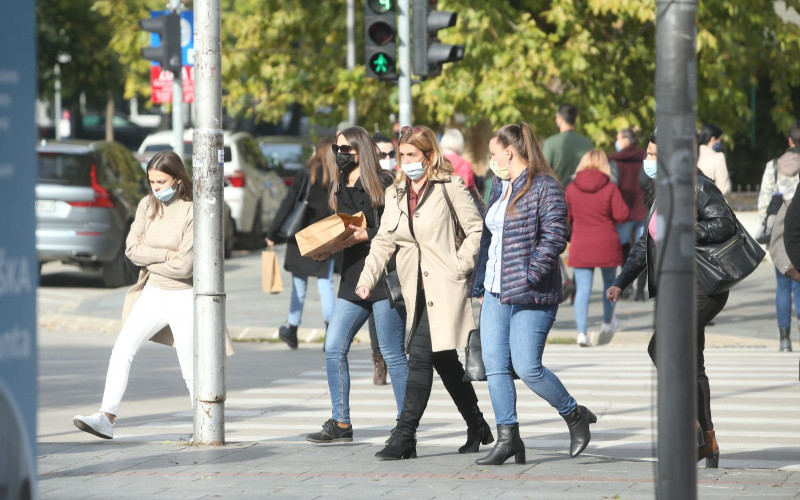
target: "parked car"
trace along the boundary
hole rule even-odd
[[[224,179],[223,192],[224,200],[230,207],[232,218],[235,223],[237,246],[256,248],[263,245],[264,231],[274,217],[286,192],[286,188],[275,170],[270,168],[261,153],[256,142],[249,134],[242,132],[223,131]],[[173,136],[172,131],[159,131],[148,136],[139,147],[138,154],[141,161],[145,161],[146,155],[172,148]],[[192,153],[192,141],[193,129],[188,129],[184,135],[184,154],[190,157]]]
[[[262,154],[266,160],[269,167],[275,170],[282,178],[286,186],[290,186],[297,172],[306,166],[313,152],[313,145],[308,138],[297,136],[275,135],[271,136],[261,136],[256,139]]]
[[[53,141],[44,143],[37,148],[39,177],[36,187],[36,213],[37,217],[36,240],[39,262],[59,261],[87,268],[101,269],[106,287],[119,287],[135,282],[135,269],[124,256],[126,238],[140,199],[146,194],[148,188],[144,173],[130,151],[117,142],[95,141]]]

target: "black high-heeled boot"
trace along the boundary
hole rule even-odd
[[[780,339],[780,343],[779,352],[791,352],[792,350],[791,342],[790,338],[791,328],[780,328],[779,331]]]
[[[374,455],[381,460],[396,460],[404,458],[416,458],[416,444],[415,433],[428,402],[430,395],[431,388],[412,382],[407,382],[403,406],[396,426],[393,430],[385,448]]]
[[[597,417],[589,410],[585,407],[579,405],[573,412],[568,415],[563,417],[567,424],[569,429],[571,439],[570,450],[570,457],[574,458],[580,454],[586,447],[590,441],[591,435],[589,425],[597,422]]]
[[[459,448],[458,452],[461,454],[468,453],[478,453],[481,444],[488,445],[494,441],[494,437],[488,424],[483,418],[481,413],[480,421],[468,427],[467,434],[467,440],[465,444]]]
[[[525,446],[519,435],[519,425],[516,423],[512,425],[504,425],[498,424],[497,428],[498,436],[494,447],[490,453],[486,456],[475,461],[477,465],[502,465],[510,456],[515,456],[515,462],[518,464],[526,464],[525,450]]]
[[[297,336],[298,326],[292,325],[287,326],[283,325],[279,329],[279,338],[289,346],[293,350],[298,348],[298,340]]]
[[[416,449],[416,439],[401,431],[395,431],[391,436],[386,447],[382,450],[376,453],[375,457],[381,460],[396,460],[413,458],[417,458]]]

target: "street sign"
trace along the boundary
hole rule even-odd
[[[151,99],[153,104],[162,104],[172,102],[172,95],[173,91],[172,84],[174,78],[171,72],[162,70],[161,66],[151,66],[150,70],[151,90]],[[184,66],[183,69],[181,81],[183,92],[183,102],[194,102],[194,66]]]
[[[4,13],[4,29],[0,31],[0,46],[8,48],[0,56],[0,147],[4,154],[0,162],[0,249],[0,499],[37,499],[36,444],[37,379],[36,304],[38,261],[35,243],[35,188],[37,176],[35,109],[37,72],[35,47],[36,27],[34,2],[20,2]]]

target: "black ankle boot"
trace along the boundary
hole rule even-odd
[[[790,338],[791,328],[779,328],[780,338],[780,345],[779,352],[792,352],[791,342]]]
[[[298,345],[297,332],[298,326],[291,325],[287,326],[283,325],[279,328],[279,338],[284,342],[292,349],[297,349]]]
[[[515,456],[515,462],[518,464],[526,464],[525,450],[525,446],[519,435],[519,428],[518,423],[511,425],[497,425],[498,437],[494,447],[488,455],[475,461],[477,465],[502,465],[510,456]]]
[[[412,436],[400,431],[395,431],[391,436],[386,447],[382,450],[376,453],[374,456],[380,460],[398,460],[403,459],[416,458],[416,439]]]
[[[591,437],[589,424],[596,423],[597,419],[593,413],[585,407],[579,405],[573,412],[568,415],[563,417],[567,424],[569,429],[571,439],[570,450],[570,457],[576,457],[584,450],[589,443]]]
[[[478,452],[481,444],[487,445],[493,442],[494,438],[492,434],[489,426],[481,416],[480,422],[474,425],[468,426],[467,441],[458,451],[460,454],[469,453],[474,453]]]

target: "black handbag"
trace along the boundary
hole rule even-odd
[[[465,348],[465,357],[463,382],[470,382],[487,381],[485,366],[482,357],[482,348],[481,344],[480,327],[470,331],[468,335],[467,345]],[[520,379],[512,366],[511,369],[512,379]]]
[[[294,237],[297,232],[301,230],[306,213],[308,209],[308,199],[311,187],[310,174],[303,179],[306,185],[305,193],[303,193],[302,186],[291,212],[284,221],[277,233],[279,237],[288,239]]]
[[[766,253],[754,238],[748,233],[737,219],[737,232],[733,237],[722,243],[703,245],[698,245],[696,249],[697,279],[706,294],[711,295],[722,293],[728,290],[752,273],[765,257]]]
[[[402,307],[405,305],[400,282],[398,274],[396,270],[389,271],[385,267],[385,271],[383,285],[390,302],[390,306],[395,309]]]
[[[775,193],[774,192],[766,211],[766,216],[761,225],[755,237],[756,241],[761,244],[769,244],[773,229],[776,216],[784,200],[782,194]],[[777,160],[773,160],[773,167],[775,171],[775,181],[777,186]]]

